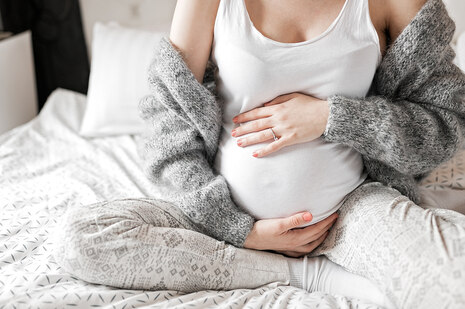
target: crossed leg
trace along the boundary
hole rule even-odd
[[[196,226],[174,205],[158,199],[125,199],[93,204],[68,210],[62,224],[58,230],[54,255],[57,262],[69,272],[89,282],[124,288],[153,290],[172,289],[189,293],[205,289],[224,290],[243,288],[255,288],[273,282],[288,286],[290,275],[286,257],[272,252],[238,248],[207,236]],[[369,182],[362,185],[351,193],[339,211],[339,217],[324,243],[309,255],[314,256],[323,254],[352,273],[368,278],[377,284],[399,308],[459,308],[465,304],[465,216],[455,212],[441,209],[423,209],[395,190],[377,182]]]
[[[205,235],[173,204],[157,199],[123,199],[88,205],[68,210],[61,225],[57,228],[54,253],[55,261],[67,271],[88,282],[130,289],[161,290],[176,290],[188,293],[206,289],[223,290],[242,288],[254,288],[273,282],[284,285],[289,285],[289,268],[285,257],[279,254],[236,247]]]
[[[398,308],[465,308],[465,216],[457,212],[444,209],[425,209],[419,206],[395,189],[386,186],[379,182],[369,182],[360,186],[350,194],[339,211],[339,217],[325,241],[309,256],[325,255],[332,261],[342,266],[349,271],[373,280]]]

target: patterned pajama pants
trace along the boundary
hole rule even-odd
[[[254,288],[274,282],[283,285],[289,285],[288,257],[273,252],[238,248],[202,234],[196,227],[176,206],[158,199],[124,199],[98,203],[68,210],[62,223],[56,231],[54,258],[64,269],[85,281],[122,288],[152,290],[178,290],[188,293],[206,289],[223,290],[242,288]],[[373,181],[364,183],[349,194],[339,211],[339,217],[323,244],[309,255],[314,256],[323,254],[349,271],[367,277],[377,284],[399,308],[465,308],[465,216],[453,211],[441,209],[425,209],[417,205],[397,191],[378,182]]]

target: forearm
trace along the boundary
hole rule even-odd
[[[340,96],[333,96],[329,98],[330,111],[326,128],[323,137],[326,141],[337,142],[351,146],[362,154],[391,166],[402,173],[410,175],[418,175],[429,171],[443,162],[451,158],[464,143],[465,129],[465,78],[458,68],[447,63],[443,63],[443,67],[434,74],[419,88],[410,94],[406,99],[393,101],[389,98],[380,95],[357,99]]]
[[[162,186],[168,189],[164,199],[174,203],[201,229],[205,230],[205,233],[219,240],[224,240],[238,247],[242,246],[255,221],[253,217],[243,211],[232,201],[227,183],[223,176],[215,174],[205,156],[205,146],[195,127],[181,120],[179,115],[168,109],[157,101],[152,95],[145,98],[141,105],[141,110],[147,125],[146,136],[143,141],[142,154],[147,175],[158,186]]]

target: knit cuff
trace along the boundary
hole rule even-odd
[[[344,105],[344,97],[336,95],[330,96],[327,100],[329,107],[329,114],[327,124],[324,132],[322,136],[323,139],[329,142],[341,142],[345,140],[345,135],[349,133],[354,128],[351,124],[351,117],[354,115],[350,115],[349,110],[346,109]]]
[[[223,220],[223,222],[211,222],[212,225],[221,225],[211,230],[217,232],[217,234],[213,236],[220,240],[223,240],[229,243],[238,248],[243,248],[245,240],[251,231],[255,222],[255,218],[246,213],[240,212],[234,214],[234,217],[228,217],[227,220]],[[215,221],[212,217],[213,221]]]

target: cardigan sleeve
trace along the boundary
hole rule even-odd
[[[140,112],[146,126],[140,152],[144,163],[145,172],[153,183],[163,189],[163,194],[162,198],[177,205],[204,233],[219,240],[228,242],[237,247],[242,247],[245,240],[253,226],[255,219],[236,205],[231,198],[229,189],[223,176],[215,173],[206,157],[205,145],[196,127],[181,118],[180,111],[174,111],[161,104],[159,98],[163,96],[163,100],[172,99],[168,90],[159,82],[156,95],[151,95],[144,98],[139,105]]]
[[[147,176],[160,190],[162,198],[174,204],[198,227],[199,231],[216,239],[230,243],[237,247],[242,247],[256,220],[233,201],[225,178],[214,170],[213,166],[222,128],[221,124],[222,114],[221,103],[212,91],[213,67],[207,67],[203,83],[198,82],[179,52],[171,43],[167,37],[163,37],[149,70],[148,78],[151,94],[142,99],[139,104],[140,115],[146,126],[139,146],[139,150]]]
[[[401,95],[390,97],[379,95],[375,95],[364,98],[352,98],[336,95],[328,98],[330,110],[328,122],[322,137],[326,141],[342,143],[351,146],[363,155],[382,162],[407,175],[419,175],[429,172],[435,167],[451,158],[463,146],[465,133],[465,76],[452,62],[454,54],[450,46],[445,49],[442,59],[438,60],[434,70],[426,78],[420,66],[412,64],[416,69],[406,74],[402,85],[406,90],[412,85],[418,85],[405,97],[400,100]],[[376,86],[382,90],[383,85]]]

